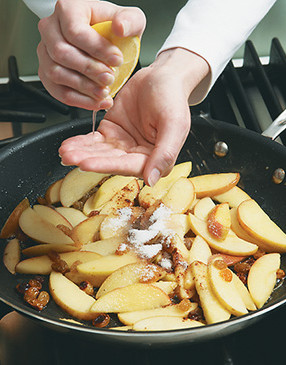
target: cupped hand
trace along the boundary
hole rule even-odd
[[[188,99],[191,91],[208,72],[208,67],[205,61],[187,51],[180,49],[176,51],[166,52],[162,53],[152,65],[137,72],[122,89],[117,96],[114,105],[106,114],[94,135],[92,134],[72,137],[63,142],[59,151],[64,165],[77,165],[83,170],[143,177],[146,183],[153,186],[160,177],[168,174],[173,166],[189,132],[191,120]],[[195,72],[195,77],[187,79],[185,73],[185,64],[193,60],[194,71],[200,69],[201,77]],[[178,61],[182,61],[181,67],[178,68]]]
[[[121,7],[111,3],[103,1],[58,0],[54,12],[50,17],[44,18],[39,21],[39,30],[42,38],[37,50],[39,61],[39,77],[50,94],[65,104],[91,110],[106,109],[110,108],[113,102],[109,95],[108,85],[112,84],[114,80],[113,66],[119,66],[123,60],[121,51],[92,29],[90,25],[108,20],[112,20],[112,30],[117,36],[124,37],[137,35],[141,36],[145,27],[145,16],[139,8],[131,7]]]

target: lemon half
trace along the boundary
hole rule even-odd
[[[92,26],[98,33],[120,49],[123,55],[123,63],[118,67],[113,67],[114,72],[115,80],[113,84],[109,86],[110,90],[110,96],[114,97],[116,94],[128,80],[137,64],[139,58],[140,50],[140,40],[138,36],[128,37],[119,37],[115,35],[112,31],[111,27],[112,23],[111,21],[107,21],[99,23]]]

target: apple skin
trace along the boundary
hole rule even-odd
[[[100,297],[92,307],[90,312],[103,313],[116,313],[133,311],[138,310],[152,309],[165,306],[171,304],[171,301],[167,294],[160,289],[150,284],[135,283],[121,288],[115,289]]]
[[[194,185],[195,189],[196,197],[201,198],[207,196],[211,197],[216,195],[221,194],[229,190],[237,184],[240,178],[240,173],[219,173],[217,174],[209,174],[192,177],[190,179]]]
[[[185,162],[174,166],[172,170],[166,177],[160,178],[158,182],[152,187],[145,185],[141,190],[139,194],[139,202],[142,207],[146,209],[153,205],[157,200],[161,200],[164,195],[166,194],[170,187],[178,178],[182,177],[188,177],[191,171],[192,167],[192,163],[190,162]]]
[[[211,235],[217,239],[221,241],[224,241],[228,234],[230,229],[231,223],[229,208],[229,207],[228,203],[222,203],[217,205],[211,210],[211,211],[208,216],[207,220],[207,224],[208,230]]]
[[[61,179],[54,182],[54,183],[50,185],[45,194],[45,199],[49,205],[52,205],[56,203],[60,202],[60,190],[62,183],[63,179]]]
[[[56,303],[66,312],[76,318],[82,320],[91,320],[96,317],[95,313],[91,313],[90,309],[95,302],[94,298],[87,294],[76,285],[60,273],[52,271],[50,277],[49,282],[49,286],[51,295]]]
[[[251,199],[245,201],[241,203],[237,209],[237,217],[240,224],[245,231],[252,237],[257,240],[261,242],[262,248],[265,248],[266,252],[275,252],[282,253],[286,252],[286,235],[269,217],[263,210],[255,200]]]
[[[194,186],[188,178],[184,177],[180,177],[170,188],[166,194],[162,197],[162,203],[169,208],[175,213],[184,213],[192,203],[195,198]]]
[[[7,269],[11,274],[15,274],[16,270],[15,269],[20,260],[20,254],[21,256],[19,239],[15,238],[8,242],[4,250],[3,261],[4,264]]]
[[[102,180],[111,175],[107,174],[103,174],[94,172],[90,172],[82,171],[78,168],[75,168],[67,174],[64,178],[61,185],[60,192],[60,198],[61,204],[65,207],[69,207],[79,200],[94,187],[99,184]]]
[[[11,237],[17,233],[19,229],[19,221],[20,217],[24,210],[25,210],[30,207],[30,204],[28,198],[24,198],[15,208],[10,215],[6,221],[1,231],[0,238],[6,239]]]
[[[261,308],[269,298],[275,286],[277,278],[276,275],[277,270],[280,268],[280,253],[269,253],[258,258],[251,267],[248,276],[247,283],[250,294],[257,308]]]

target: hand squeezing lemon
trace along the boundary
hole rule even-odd
[[[114,74],[115,80],[113,84],[109,86],[110,88],[110,96],[113,98],[126,82],[132,73],[137,63],[139,58],[140,48],[140,40],[138,36],[126,37],[119,37],[115,35],[112,31],[112,21],[106,21],[104,22],[98,23],[92,26],[98,33],[120,49],[123,55],[123,63],[118,67],[113,68],[115,72]]]

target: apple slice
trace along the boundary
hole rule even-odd
[[[237,186],[234,186],[234,187],[227,191],[221,194],[213,196],[212,198],[216,201],[220,203],[228,203],[231,208],[235,207],[236,208],[244,201],[250,199],[251,199],[249,195],[247,193]]]
[[[16,272],[24,274],[36,274],[45,275],[49,274],[52,270],[51,266],[53,261],[46,255],[41,256],[33,257],[20,261],[16,266]],[[81,263],[85,263],[89,261],[93,261],[100,258],[101,256],[95,253],[91,252],[77,251],[72,252],[59,253],[60,258],[66,262],[70,268],[76,261],[80,261]]]
[[[195,320],[182,318],[180,317],[160,316],[158,317],[152,317],[144,319],[135,323],[132,328],[135,331],[165,331],[183,329],[204,326],[204,323]]]
[[[175,233],[182,239],[183,239],[186,233],[190,230],[190,226],[188,216],[185,214],[177,213],[179,214],[172,214],[166,219],[165,224],[166,228],[171,230]]]
[[[159,200],[166,194],[170,187],[178,178],[183,177],[188,177],[191,171],[192,167],[192,162],[185,162],[174,166],[170,174],[165,177],[159,179],[159,181],[152,187],[145,185],[139,194],[139,201],[140,205],[146,209],[152,205],[158,200]]]
[[[44,243],[69,244],[74,244],[73,240],[62,231],[56,227],[51,223],[45,220],[36,212],[32,208],[28,207],[21,215],[19,221],[19,225],[23,232],[30,237],[35,240]]]
[[[239,222],[237,216],[237,208],[233,207],[230,211],[231,224],[231,228],[235,234],[239,237],[244,240],[255,244],[261,248],[265,250],[266,250],[265,246],[258,240],[249,235],[242,227]]]
[[[225,240],[229,232],[231,224],[231,220],[230,216],[229,207],[228,203],[223,203],[216,205],[211,211],[208,216],[207,221],[207,225],[209,233],[215,238],[221,241]]]
[[[54,182],[54,183],[50,185],[45,194],[45,199],[49,205],[52,205],[56,203],[60,202],[60,190],[62,183],[63,179],[61,179]]]
[[[104,256],[92,262],[89,262],[78,265],[77,268],[78,272],[83,274],[92,275],[98,278],[97,282],[101,284],[106,278],[116,270],[123,266],[133,263],[137,262],[139,259],[137,256],[131,253],[127,253],[123,255],[112,255]]]
[[[159,288],[163,291],[169,296],[175,292],[173,291],[177,288],[178,284],[176,282],[172,282],[164,281],[161,280],[157,282],[153,282],[152,285]]]
[[[56,227],[58,225],[63,225],[71,229],[73,228],[70,222],[56,210],[48,206],[42,205],[33,205],[33,210],[43,219],[48,222],[52,224]]]
[[[207,324],[210,324],[219,322],[224,321],[229,319],[231,315],[219,301],[213,292],[209,283],[207,271],[207,265],[198,261],[194,261],[190,266],[194,277],[196,289],[200,299],[201,305]]]
[[[82,171],[78,168],[75,168],[67,174],[64,178],[61,185],[60,192],[60,200],[63,206],[69,207],[73,204],[80,199],[94,187],[100,183],[100,181],[106,177],[111,176],[108,174],[103,174],[95,172],[90,172]]]
[[[206,241],[200,236],[196,236],[193,242],[189,252],[189,258],[188,263],[190,264],[195,261],[199,261],[204,263],[207,264],[209,259],[212,255],[211,249],[210,248]]]
[[[173,248],[176,248],[178,253],[182,256],[182,257],[187,263],[189,260],[189,250],[187,249],[185,244],[183,240],[176,234],[175,235],[171,237],[171,246],[172,244]]]
[[[9,238],[17,233],[17,232],[19,228],[19,219],[24,210],[31,206],[30,205],[28,198],[24,198],[16,207],[12,212],[6,221],[1,231],[0,238]]]
[[[254,262],[249,272],[248,277],[247,283],[250,294],[257,308],[261,308],[269,298],[275,286],[277,278],[276,277],[276,273],[280,266],[280,254],[276,253],[271,253],[262,256]]]
[[[169,208],[175,213],[184,213],[188,208],[191,204],[195,198],[194,187],[190,180],[186,177],[181,177],[175,181],[173,185],[169,188],[168,192],[164,195],[162,199],[162,203]]]
[[[109,292],[98,299],[91,308],[91,312],[100,313],[115,313],[132,311],[152,309],[172,304],[170,298],[160,289],[150,284],[135,283],[121,288],[115,289]]]
[[[233,281],[237,290],[245,305],[247,309],[253,311],[257,309],[255,304],[247,288],[239,278],[234,272],[232,272],[233,276]]]
[[[213,255],[214,256],[218,256],[222,259],[223,259],[227,266],[232,266],[239,262],[240,262],[246,259],[248,257],[242,256],[235,256],[226,254],[218,253]]]
[[[142,261],[126,265],[115,270],[103,283],[99,289],[96,295],[96,299],[97,299],[114,289],[137,283],[152,283],[157,281],[163,277],[166,272],[161,268],[159,266]]]
[[[198,201],[196,205],[195,205],[193,214],[198,218],[205,221],[207,220],[208,216],[212,209],[216,206],[212,199],[209,197],[205,197],[199,200]]]
[[[233,279],[233,274],[222,259],[216,256],[211,258],[207,266],[208,276],[210,283],[211,287],[217,298],[226,309],[231,313],[236,316],[244,315],[248,312],[244,303],[237,289]]]
[[[116,194],[128,184],[135,179],[131,176],[127,176],[115,175],[110,178],[103,183],[92,197],[92,206],[93,210],[100,210],[104,204],[111,200]]]
[[[80,223],[76,226],[73,229],[71,233],[71,237],[77,246],[81,246],[91,242],[94,242],[96,240],[96,236],[99,232],[102,221],[104,220],[106,216],[104,215],[98,215],[88,218]]]
[[[245,201],[241,203],[237,209],[237,217],[239,222],[242,227],[248,234],[261,242],[263,246],[267,247],[267,252],[279,252],[281,253],[286,252],[286,235],[269,217],[256,202],[252,199]]]
[[[229,190],[237,184],[240,178],[240,173],[219,173],[217,174],[209,174],[192,177],[190,179],[194,185],[197,198],[202,198],[206,196],[211,197],[215,195],[221,194]]]
[[[100,240],[86,244],[81,247],[81,250],[86,251],[95,252],[103,256],[112,255],[110,254],[115,254],[115,253],[120,245],[121,244],[125,242],[126,242],[126,237],[120,236],[116,237],[114,237],[102,240]]]
[[[251,243],[243,240],[236,236],[231,230],[224,241],[219,241],[216,239],[208,232],[207,223],[199,219],[190,213],[189,216],[191,228],[194,233],[201,236],[208,243],[211,248],[223,253],[236,256],[249,256],[253,254],[258,250],[258,246]]]
[[[73,245],[65,244],[39,244],[34,246],[33,246],[23,249],[22,252],[25,256],[29,256],[30,257],[44,255],[52,251],[60,253],[76,251],[80,249],[79,248]]]
[[[74,208],[68,207],[56,207],[55,210],[63,216],[72,226],[73,227],[77,226],[78,224],[87,219],[87,217],[79,210]]]
[[[90,312],[90,308],[94,305],[95,299],[87,294],[76,285],[60,273],[53,271],[50,276],[49,283],[50,292],[55,302],[66,312],[78,319],[85,320],[91,320],[96,317],[95,313]]]
[[[188,300],[184,300],[177,304],[159,308],[147,310],[136,311],[120,313],[118,315],[119,320],[126,325],[133,326],[137,322],[144,319],[152,317],[180,317],[182,318],[188,316],[189,313],[193,311],[198,307],[198,303],[191,302]]]
[[[3,258],[3,262],[8,271],[12,274],[13,274],[17,273],[15,269],[20,260],[20,244],[18,239],[14,238],[8,242],[4,250]]]

